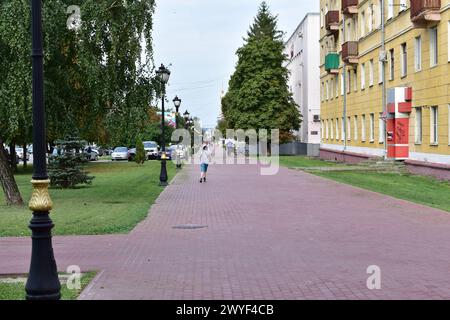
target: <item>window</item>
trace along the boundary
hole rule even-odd
[[[372,58],[369,62],[369,86],[373,86],[374,82],[374,62]]]
[[[448,60],[450,63],[450,20],[448,23],[448,29],[447,33],[448,37]],[[450,128],[450,125],[449,126]]]
[[[365,13],[364,10],[361,14],[361,37],[364,37],[365,36],[366,24]]]
[[[335,139],[338,140],[339,140],[339,119],[336,119],[335,122],[336,126],[336,130],[335,131],[336,135]]]
[[[325,136],[325,129],[324,120],[321,120],[321,139],[323,140]]]
[[[385,141],[385,122],[382,117],[383,113],[380,113],[379,116],[379,143],[384,143]]]
[[[407,48],[406,43],[402,43],[404,44],[401,44],[401,77],[406,77],[407,73]]]
[[[334,89],[333,87],[334,83],[334,79],[330,79],[330,99],[333,99],[334,97]]]
[[[347,120],[347,140],[350,141],[351,139],[351,117],[348,117]]]
[[[406,10],[407,6],[407,0],[400,0],[399,13]]]
[[[438,40],[437,27],[430,29],[429,33],[430,35],[430,66],[432,67],[437,65],[438,63]]]
[[[354,117],[354,140],[357,141],[358,137],[358,117],[356,114]]]
[[[379,75],[378,73],[379,80],[378,83],[381,84],[383,83],[383,79],[384,77],[383,73],[384,71],[383,66],[384,68],[383,61],[379,61],[378,66]]]
[[[393,18],[394,14],[394,0],[388,0],[388,13],[387,18],[389,19]]]
[[[347,93],[350,93],[351,89],[351,70],[348,70],[347,73]]]
[[[370,33],[373,29],[373,4],[371,4],[368,9],[368,30]]]
[[[321,28],[325,27],[324,26],[324,13],[322,8],[321,12],[320,21]]]
[[[358,86],[357,82],[358,78],[357,73],[357,69],[356,67],[353,71],[353,79],[354,91],[356,92],[358,90]]]
[[[344,95],[344,73],[342,73],[341,76],[341,95]]]
[[[328,120],[329,119],[325,120],[325,128],[326,134],[325,132],[326,136],[325,134],[326,139],[329,139],[329,124]]]
[[[422,61],[422,41],[421,36],[419,36],[415,38],[415,71],[420,71],[422,67],[421,65]]]
[[[430,108],[430,121],[431,119],[430,128],[430,140],[431,144],[436,145],[438,144],[438,107],[436,106]]]
[[[448,126],[447,124],[448,130],[448,144],[450,147],[450,103],[448,106]]]
[[[370,115],[370,142],[374,142],[374,115],[372,112]]]
[[[365,74],[365,63],[362,63],[361,68],[361,88],[362,90],[365,89],[366,85]]]
[[[345,130],[344,117],[342,117],[341,120],[341,140],[344,141],[345,139],[345,133],[346,135]]]
[[[321,86],[321,100],[323,103],[324,99],[324,84],[322,81]]]
[[[389,63],[390,70],[389,74],[389,78],[390,80],[394,80],[395,74],[395,60],[394,49],[390,49],[392,50],[389,50],[389,58],[390,56]]]
[[[420,107],[415,109],[415,143],[417,144],[421,144],[422,142],[422,107],[421,109]]]
[[[329,119],[331,120],[328,120],[328,124],[330,127],[330,138],[333,139],[334,139],[334,129],[333,120]]]
[[[340,97],[339,96],[339,78],[336,74],[335,79],[335,84],[336,98]]]
[[[365,122],[365,116],[364,113],[361,117],[361,141],[364,142],[366,141]]]

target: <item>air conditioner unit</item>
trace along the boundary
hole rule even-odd
[[[320,122],[320,115],[314,115],[313,117],[313,121],[316,122]]]

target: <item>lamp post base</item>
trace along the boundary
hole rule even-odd
[[[61,298],[60,291],[61,287],[58,276],[56,263],[53,252],[51,230],[54,226],[49,216],[49,212],[33,212],[33,217],[30,223],[29,227],[32,231],[32,253],[29,276],[26,285],[26,300],[58,300]]]
[[[160,177],[160,181],[159,185],[164,187],[168,185],[168,180],[166,164],[165,155],[162,156],[164,157],[161,161],[161,168]]]

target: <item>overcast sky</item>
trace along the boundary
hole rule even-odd
[[[220,110],[220,96],[222,89],[226,91],[229,78],[233,72],[237,60],[235,52],[242,45],[244,37],[257,12],[261,0],[158,0],[154,24],[154,56],[155,64],[163,63],[167,65],[172,64],[171,68],[172,74],[168,89],[168,97],[171,101],[177,94],[182,100],[182,113],[187,108],[192,115],[201,118],[204,127],[215,127]],[[290,35],[308,12],[319,12],[319,0],[268,0],[271,12],[278,15],[279,29],[287,33],[286,38]]]

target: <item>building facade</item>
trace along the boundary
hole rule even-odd
[[[358,157],[375,156],[391,159],[450,165],[450,8],[450,0],[385,0],[383,9],[381,0],[321,0],[320,45],[321,125],[321,155],[328,158],[346,155]],[[382,21],[384,15],[384,29]]]
[[[298,133],[298,141],[310,144],[320,144],[320,72],[318,68],[320,61],[319,33],[317,32],[320,24],[320,13],[308,13],[285,44],[285,54],[289,57],[286,66],[290,72],[289,82],[289,86],[295,101],[300,108],[300,112],[303,116],[300,130]]]

